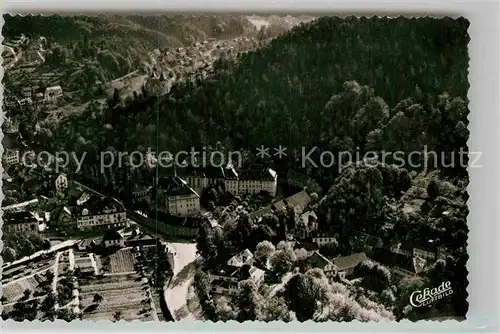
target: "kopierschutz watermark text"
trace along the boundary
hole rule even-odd
[[[57,172],[61,172],[71,167],[77,174],[86,162],[98,164],[101,173],[108,169],[125,167],[140,168],[183,168],[188,166],[195,167],[227,167],[242,168],[250,161],[244,161],[245,154],[241,151],[229,151],[207,150],[203,147],[200,151],[193,147],[189,150],[184,150],[173,153],[169,151],[156,152],[149,147],[145,152],[137,150],[132,152],[106,151],[98,152],[74,152],[60,151],[53,153],[43,151],[36,153],[32,152],[25,152],[21,157],[21,162],[24,166],[33,167],[40,167]],[[303,147],[299,150],[294,150],[299,156],[300,168],[320,168],[327,169],[336,168],[339,173],[348,165],[352,163],[362,163],[372,165],[391,165],[399,168],[428,170],[442,168],[458,167],[465,168],[480,168],[481,152],[471,152],[462,148],[457,152],[438,152],[430,150],[425,145],[422,150],[409,152],[399,151],[392,152],[386,151],[367,151],[361,152],[358,147],[355,151],[342,151],[338,152],[323,150],[317,147],[308,148]],[[288,158],[287,148],[280,144],[279,148],[258,148],[256,157],[262,159],[284,159]],[[276,152],[271,156],[272,149]]]

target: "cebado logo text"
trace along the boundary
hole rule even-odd
[[[441,299],[452,294],[453,292],[450,281],[442,283],[439,287],[430,289],[426,288],[422,290],[418,290],[412,293],[410,297],[410,304],[414,307],[420,307],[428,305],[433,302],[437,300]]]

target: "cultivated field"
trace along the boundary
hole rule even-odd
[[[79,281],[79,289],[84,320],[106,320],[113,319],[114,314],[118,311],[121,312],[122,319],[127,320],[153,321],[153,312],[150,303],[147,282],[143,282],[140,276],[136,274],[126,274],[124,275],[115,275]],[[93,302],[95,293],[101,295],[103,299],[98,303]]]
[[[3,291],[3,295],[6,299],[5,304],[11,303],[17,301],[23,294],[26,289],[30,290],[32,294],[38,292],[40,284],[46,281],[44,276],[45,272],[14,281],[11,283],[6,284],[2,286]]]
[[[132,248],[125,248],[127,249],[122,249],[111,255],[110,256],[110,273],[134,272],[134,256],[132,252]]]

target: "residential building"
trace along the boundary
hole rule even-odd
[[[55,178],[55,189],[57,194],[60,194],[65,192],[68,187],[68,180],[66,174],[62,173]]]
[[[200,213],[200,197],[184,180],[177,176],[172,176],[168,177],[163,177],[159,178],[157,183],[158,193],[158,197],[156,200],[160,211],[162,209],[166,212],[174,216],[182,216],[182,217],[195,215]]]
[[[223,184],[226,178],[225,174],[225,170],[223,167],[219,167],[209,166],[196,168],[191,166],[189,166],[182,170],[183,175],[186,175],[185,179],[189,186],[194,189],[197,193],[201,193],[203,189],[207,188],[218,183],[222,183]]]
[[[20,211],[18,212],[4,212],[3,219],[3,228],[2,226],[4,232],[12,233],[31,234],[38,234],[39,230],[38,226],[39,224],[37,217],[33,213],[26,211]]]
[[[310,197],[306,190],[303,190],[283,200],[277,202],[273,204],[274,211],[281,211],[285,212],[287,206],[293,207],[297,216],[301,215],[307,208],[311,201]]]
[[[134,186],[132,190],[132,201],[137,202],[141,201],[142,200],[148,200],[150,197],[152,186],[150,186],[142,184],[134,184]]]
[[[147,234],[143,234],[138,231],[134,232],[132,235],[125,240],[125,245],[130,247],[141,246],[149,246],[156,245],[157,241],[157,239],[153,238],[151,235]]]
[[[98,245],[94,239],[85,239],[78,243],[77,248],[81,251],[89,251]]]
[[[337,238],[333,236],[325,235],[317,235],[312,238],[312,242],[316,244],[319,247],[337,242]]]
[[[250,278],[258,288],[263,281],[265,272],[258,268],[248,265],[244,265],[239,267],[228,265],[224,265],[213,271],[209,272],[210,283],[211,287],[211,293],[235,296],[239,295],[240,289],[239,283]]]
[[[29,97],[25,98],[24,98],[20,100],[19,101],[19,105],[21,106],[25,106],[32,105],[33,103],[32,99]]]
[[[2,164],[5,170],[12,165],[19,163],[20,159],[20,153],[21,145],[19,141],[19,135],[15,134],[4,133],[4,138],[2,144],[4,148],[4,152],[2,156]]]
[[[343,279],[349,278],[354,275],[354,268],[358,265],[367,260],[369,260],[365,253],[356,253],[348,256],[344,256],[336,258],[332,261],[336,268],[338,273],[338,276]]]
[[[2,180],[5,182],[9,182],[8,183],[12,182],[12,179],[8,173],[4,171],[2,176]]]
[[[390,251],[396,254],[398,254],[406,256],[411,256],[412,254],[412,250],[409,250],[405,248],[401,242],[399,242],[394,244],[390,247]]]
[[[311,237],[311,233],[318,231],[318,224],[317,217],[314,211],[307,211],[300,216],[296,224],[295,230],[295,234],[298,239],[305,239]]]
[[[227,264],[231,266],[240,267],[246,264],[248,265],[252,265],[254,257],[252,253],[247,249],[245,249],[245,250],[234,256],[230,258],[227,262]]]
[[[63,91],[60,85],[46,88],[44,96],[45,97],[45,101],[51,103],[51,102],[55,102],[63,95]]]
[[[207,164],[198,162],[198,165],[203,165],[203,167],[187,167],[182,172],[188,184],[199,193],[204,189],[215,184],[224,184],[225,190],[234,195],[257,194],[262,191],[266,191],[274,197],[276,195],[277,179],[277,173],[272,169],[254,166],[247,169],[235,170],[230,163],[225,167],[204,166]]]
[[[205,225],[206,226],[211,229],[221,229],[221,227],[218,221],[213,216],[210,212],[208,212],[203,214],[203,221]]]
[[[363,232],[357,231],[355,235],[356,237],[355,242],[357,246],[358,246],[365,251],[370,251],[374,248],[380,248],[384,247],[384,243],[382,239],[380,238]]]
[[[445,256],[445,248],[437,245],[431,240],[425,241],[409,240],[411,241],[407,241],[401,242],[395,244],[390,247],[390,251],[394,253],[404,255],[408,257],[419,257],[428,260],[432,261]]]
[[[102,244],[103,244],[105,248],[114,247],[124,247],[125,245],[125,238],[121,232],[119,231],[113,230],[115,231],[107,231],[102,240]]]
[[[260,209],[251,213],[250,218],[258,220],[263,216],[267,214],[282,212],[286,212],[287,205],[293,207],[297,218],[306,210],[311,200],[310,196],[308,194],[305,190],[303,190],[289,197],[282,200],[276,202],[269,206]]]
[[[237,171],[238,179],[238,190],[236,194],[240,195],[247,194],[257,194],[263,191],[267,191],[272,197],[276,196],[277,180],[277,173],[273,170],[269,168],[262,168],[262,169],[253,167],[255,168],[243,169]]]
[[[74,216],[76,217],[77,227],[80,230],[85,230],[114,229],[124,227],[127,225],[126,211],[122,204],[112,198],[95,196],[91,194],[90,198],[81,204],[73,208]]]
[[[332,261],[328,259],[317,251],[314,251],[306,260],[307,264],[313,268],[317,268],[322,269],[330,283],[337,275],[338,268]]]

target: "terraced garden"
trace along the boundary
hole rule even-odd
[[[46,272],[31,276],[6,284],[2,286],[3,290],[4,304],[12,303],[16,301],[24,295],[24,291],[28,290],[32,293],[37,295],[41,293],[40,288],[41,284],[46,280],[43,276],[47,271]]]
[[[84,320],[106,320],[113,319],[117,312],[121,314],[121,319],[128,320],[152,321],[154,319],[149,296],[147,282],[144,282],[140,276],[136,274],[127,274],[123,275],[118,275],[106,276],[89,280],[79,280],[80,301]],[[98,295],[103,299],[96,302],[95,296]]]

